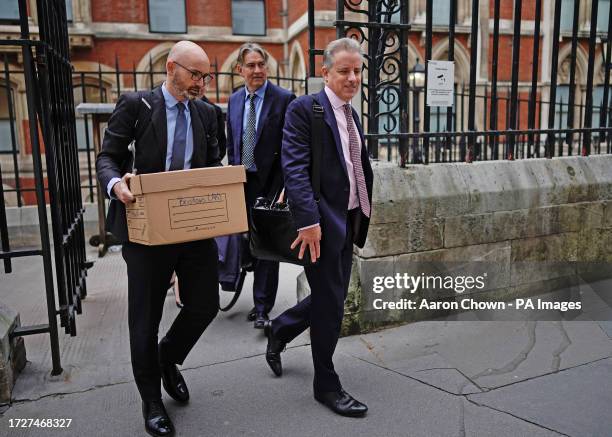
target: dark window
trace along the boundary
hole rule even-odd
[[[265,2],[262,0],[232,0],[232,28],[233,34],[240,35],[266,35]]]
[[[447,132],[446,126],[447,122],[447,113],[450,107],[430,107],[430,132]]]
[[[432,11],[432,25],[438,25],[447,26],[449,25],[450,7],[450,0],[433,0]]]
[[[572,32],[573,28],[573,18],[574,4],[575,0],[562,0],[560,31]],[[610,7],[610,0],[598,0],[597,29],[600,32],[607,32]],[[590,23],[591,14],[589,8],[588,15],[588,22]]]
[[[19,21],[19,9],[17,0],[0,0],[0,20],[9,21]],[[72,4],[72,0],[66,0],[66,8],[67,20],[71,22],[73,19]]]
[[[17,0],[0,0],[0,20],[7,21],[19,21],[19,9]]]
[[[569,99],[569,85],[558,85],[556,91],[555,119],[554,128],[557,129],[567,129],[567,115],[569,111],[568,103]]]
[[[561,12],[560,29],[561,31],[570,32],[573,30],[573,18],[574,4],[574,0],[562,0],[561,7]]]
[[[187,28],[185,4],[185,0],[148,0],[149,22],[149,28],[150,32],[159,33],[187,33]]]
[[[602,126],[606,124],[605,120],[601,120],[600,113],[603,105],[604,87],[600,85],[593,88],[593,102],[592,123],[592,127],[595,128],[600,127],[600,121]],[[609,89],[608,95],[609,103],[612,101],[612,89]],[[610,112],[610,104],[608,104],[608,108],[606,111],[609,120]],[[593,137],[597,137],[600,133],[593,133]]]
[[[73,20],[73,13],[72,0],[66,0],[66,9],[67,21],[72,22]]]
[[[610,0],[599,0],[598,8],[597,25],[597,30],[600,32],[607,32],[608,28],[609,15],[610,9]]]
[[[9,108],[9,102],[7,94],[7,88],[5,84],[0,84],[0,153],[5,152],[13,151],[13,146],[11,138],[11,122]],[[13,104],[13,114],[15,113],[14,109],[14,94],[11,88],[11,97]],[[17,130],[15,125],[15,121],[13,118],[13,126],[15,129],[15,135],[17,135]],[[19,144],[16,144],[15,149],[19,151]],[[15,141],[19,140],[16,136]]]

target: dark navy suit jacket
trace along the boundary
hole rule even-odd
[[[163,172],[165,168],[167,143],[167,125],[165,101],[160,86],[151,91],[128,92],[120,96],[106,128],[101,150],[96,159],[97,176],[106,195],[106,188],[111,179],[115,177],[121,178],[126,172],[131,171],[132,165],[131,152],[127,149],[130,142],[136,138],[136,161],[135,166],[139,174]],[[194,147],[191,168],[221,166],[217,137],[217,124],[215,110],[211,105],[197,99],[188,101],[192,124]],[[106,229],[122,242],[128,242],[128,234],[124,204],[114,198],[110,203],[106,223]],[[137,121],[142,125],[136,127]]]
[[[254,156],[260,185],[266,193],[273,187],[270,186],[276,174],[279,178],[279,182],[282,182],[280,160],[280,154],[282,139],[282,130],[285,119],[285,113],[288,105],[296,97],[292,93],[268,81],[261,110],[256,133],[256,143]],[[228,164],[233,165],[241,164],[243,114],[245,103],[245,89],[241,88],[230,96],[227,109],[227,144]]]
[[[282,161],[286,193],[290,202],[294,220],[298,229],[320,222],[322,230],[322,251],[329,250],[339,252],[344,245],[346,234],[347,213],[349,198],[349,181],[338,128],[333,109],[324,90],[314,96],[324,110],[325,125],[319,141],[322,146],[321,179],[321,192],[320,201],[317,205],[314,199],[310,177],[311,145],[311,132],[313,96],[308,95],[299,97],[290,104],[287,111],[283,132]],[[361,157],[370,202],[372,197],[373,174],[366,149],[362,129],[357,113],[353,108],[353,119],[361,137],[362,144]],[[359,247],[364,246],[370,219],[361,213],[355,244]]]

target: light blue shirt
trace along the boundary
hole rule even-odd
[[[267,80],[261,87],[254,92],[256,96],[254,100],[255,104],[256,118],[255,129],[257,130],[259,124],[259,120],[264,99],[265,93],[268,84]],[[249,92],[245,85],[244,107],[243,116],[243,128],[242,133],[246,130],[248,115],[250,109]]]
[[[165,166],[166,172],[170,167],[173,149],[174,135],[178,111],[176,105],[178,101],[167,89],[164,83],[161,87],[165,102],[167,126],[167,144]],[[193,152],[193,133],[191,125],[191,120],[189,108],[187,102],[183,102],[187,108],[184,112],[187,119],[187,136],[183,169],[190,169]],[[110,180],[107,186],[107,192],[110,198],[115,198],[112,187],[122,179],[114,177]]]
[[[167,172],[170,167],[172,157],[174,137],[176,122],[178,114],[178,109],[176,105],[179,101],[166,89],[165,82],[162,86],[162,92],[164,96],[166,109],[167,129],[167,145],[165,169]],[[186,106],[184,113],[187,120],[187,135],[183,169],[190,169],[193,152],[193,133],[191,125],[191,120],[188,101],[181,102]]]
[[[256,96],[254,100],[256,116],[255,121],[255,130],[257,131],[259,124],[259,120],[263,104],[265,93],[268,84],[267,80],[261,87],[254,92],[255,96]],[[244,107],[243,116],[243,121],[242,132],[244,133],[246,129],[247,125],[248,115],[250,108],[249,91],[245,85]],[[253,172],[257,170],[256,165],[254,164],[246,170]]]

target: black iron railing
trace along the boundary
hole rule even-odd
[[[507,159],[612,153],[610,142],[610,46],[607,42],[612,26],[612,7],[606,13],[607,29],[598,29],[598,1],[591,0],[587,25],[579,20],[580,3],[555,0],[551,6],[554,14],[550,28],[542,29],[543,18],[551,12],[543,10],[543,0],[525,3],[521,0],[514,0],[512,18],[501,17],[501,0],[494,0],[485,20],[481,20],[482,0],[463,0],[462,19],[458,26],[458,1],[440,2],[448,5],[448,23],[440,24],[440,10],[433,10],[435,1],[411,3],[406,0],[337,0],[336,25],[337,37],[350,36],[361,43],[365,53],[361,100],[368,149],[373,158],[392,160],[400,163],[461,162],[489,159]],[[426,100],[428,60],[432,60],[434,43],[448,39],[447,53],[435,60],[455,61],[459,44],[469,66],[460,79],[456,78],[454,105],[449,107],[427,106]],[[310,76],[317,75],[317,61],[324,50],[315,46],[315,1],[309,0],[309,46]],[[492,30],[485,33],[493,48],[487,66],[478,66],[481,25],[491,20]],[[410,50],[419,52],[424,59],[425,83],[422,87],[407,79],[406,74],[419,61]],[[559,74],[559,51],[563,45],[571,45],[568,78]],[[541,71],[544,35],[553,35],[547,41],[550,58],[550,76]],[[500,60],[500,42],[511,41],[511,56]],[[587,60],[577,85],[578,50],[585,54]],[[562,6],[572,8],[563,11],[565,17],[572,15],[572,28],[561,28]],[[601,60],[604,80],[595,80],[602,73],[595,71],[596,59]],[[487,74],[478,76],[479,67],[488,69]],[[534,25],[525,32],[521,31],[526,22]],[[507,29],[500,29],[503,21]],[[415,12],[422,5],[424,10]]]
[[[33,203],[32,196],[37,189],[24,182],[22,167],[24,163],[18,158],[29,154],[23,141],[18,134],[18,130],[24,120],[16,119],[17,105],[14,95],[16,91],[12,85],[23,80],[25,70],[9,69],[8,55],[3,56],[4,71],[0,75],[0,88],[7,98],[3,102],[8,116],[4,119],[0,119],[0,131],[6,134],[0,136],[0,162],[4,171],[4,195],[9,205],[18,207]],[[75,70],[71,71],[73,99],[77,104],[81,102],[98,103],[113,103],[122,92],[156,87],[162,83],[165,76],[165,71],[148,70],[144,71],[115,69],[110,71],[103,71],[100,64],[97,71],[85,71]],[[76,115],[76,142],[78,146],[78,162],[81,169],[81,196],[84,202],[95,202],[96,185],[93,144],[93,123],[90,115]],[[214,103],[220,103],[223,107],[229,94],[242,84],[238,73],[218,72],[216,61],[211,67],[215,80],[209,86],[207,97]],[[282,77],[278,69],[275,75],[270,75],[269,80],[298,94],[304,93],[305,79]],[[223,91],[218,84],[222,81],[228,85]],[[130,86],[123,85],[129,77]],[[116,68],[120,61],[116,58]]]
[[[38,0],[37,5],[39,40],[34,40],[30,33],[26,0],[19,0],[20,24],[20,40],[2,40],[1,45],[20,47],[23,63],[23,73],[27,111],[27,132],[30,140],[35,199],[38,213],[41,249],[11,249],[5,212],[6,206],[4,195],[0,196],[0,230],[2,234],[2,249],[0,256],[4,261],[5,273],[12,273],[12,260],[19,257],[42,256],[48,318],[48,323],[31,326],[17,327],[11,333],[12,337],[46,333],[50,334],[51,352],[53,365],[52,374],[58,374],[62,371],[60,359],[57,320],[59,314],[61,328],[71,335],[76,335],[76,314],[81,313],[81,301],[86,295],[86,273],[91,264],[87,262],[85,255],[83,208],[81,197],[72,87],[72,68],[70,64],[65,4],[65,0]],[[14,112],[9,112],[13,159],[18,152],[15,146]],[[46,202],[47,195],[50,205],[52,232],[52,241],[49,235]],[[5,57],[5,80],[10,84],[10,75]],[[5,186],[6,171],[0,175],[0,183]],[[7,100],[11,102],[11,90],[7,88]],[[45,156],[46,172],[42,169]]]

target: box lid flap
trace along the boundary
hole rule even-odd
[[[133,186],[138,192],[133,191],[134,194],[142,194],[176,190],[204,186],[216,186],[235,183],[242,183],[246,182],[246,175],[243,165],[238,166],[212,167],[138,175],[139,182]],[[132,187],[132,180],[130,186]]]

